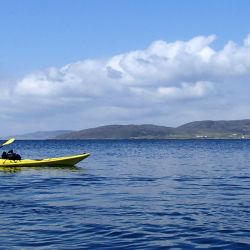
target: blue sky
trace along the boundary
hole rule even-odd
[[[247,96],[233,96],[232,93],[242,93],[248,91],[248,51],[245,53],[244,42],[250,32],[249,25],[249,17],[250,1],[244,0],[111,0],[45,0],[41,1],[27,0],[2,0],[0,4],[0,30],[1,34],[0,53],[0,81],[1,87],[9,86],[1,100],[12,98],[16,99],[0,110],[0,115],[5,133],[24,132],[55,129],[76,129],[113,123],[152,123],[170,125],[176,125],[196,119],[206,118],[197,107],[203,107],[209,119],[236,119],[247,118],[248,110]],[[166,44],[174,44],[172,51],[177,48],[178,41],[186,42],[182,50],[189,50],[189,40],[194,46],[198,46],[192,56],[187,58],[192,65],[196,65],[197,51],[204,49],[205,53],[211,48],[216,56],[209,56],[209,63],[197,72],[197,67],[190,69],[196,72],[192,75],[188,74],[176,73],[176,69],[153,59],[161,51],[168,58],[170,54]],[[226,69],[235,70],[236,74],[227,86],[228,78],[215,70],[226,55],[227,58],[225,64],[232,65]],[[237,51],[233,48],[221,55],[224,48],[232,39],[237,45]],[[145,74],[142,70],[147,58],[155,67],[145,70],[153,74]],[[98,75],[104,68],[113,81],[106,79],[104,75]],[[113,83],[114,77],[124,76],[119,83]],[[81,112],[65,114],[65,112],[81,108]],[[229,114],[224,110],[231,106],[235,111]],[[183,105],[188,107],[185,114],[179,111]],[[150,88],[156,91],[154,97],[148,93]],[[142,103],[137,103],[133,98],[135,93]],[[178,61],[181,68],[190,63]],[[43,119],[42,123],[37,124],[39,117],[38,112]],[[103,116],[103,108],[109,111],[107,116]],[[134,53],[135,61],[131,61],[130,53]],[[76,96],[73,87],[81,90]],[[33,108],[31,110],[28,100],[32,99]],[[98,119],[92,116],[91,113],[100,114]],[[144,64],[138,65],[132,64],[141,60]],[[108,90],[115,94],[111,97],[107,95]],[[171,92],[175,97],[174,102],[172,96],[165,97]],[[83,121],[86,114],[90,122]],[[96,75],[94,80],[89,74]],[[132,72],[137,66],[138,72]],[[26,122],[19,123],[25,117]],[[197,42],[197,37],[204,37]],[[133,103],[131,108],[126,103]],[[217,37],[207,38],[213,34]],[[96,89],[90,93],[89,88]],[[147,106],[153,108],[140,109]],[[73,115],[80,117],[78,121]],[[139,55],[136,51],[145,53]],[[175,58],[171,65],[177,62]],[[143,114],[139,119],[137,114]],[[34,121],[38,126],[32,126]],[[164,45],[156,42],[163,41]],[[123,86],[130,86],[129,90]],[[169,73],[162,74],[164,70]],[[122,58],[116,59],[121,54]],[[159,101],[164,96],[165,100]],[[68,80],[74,78],[74,82]],[[107,103],[107,99],[113,101]],[[217,106],[212,105],[216,101]],[[54,103],[56,97],[58,102]],[[60,92],[57,96],[53,95]]]
[[[2,74],[5,70],[11,74],[18,74],[27,73],[32,70],[41,69],[52,66],[61,66],[67,63],[88,58],[108,57],[120,53],[148,46],[152,41],[162,39],[167,41],[186,40],[198,35],[208,35],[215,34],[219,37],[215,45],[219,47],[227,41],[232,40],[241,42],[249,31],[248,27],[250,3],[249,1],[229,0],[158,0],[154,1],[144,0],[63,0],[46,0],[40,1],[28,0],[20,1],[7,0],[0,3],[0,18],[1,42],[0,53]]]

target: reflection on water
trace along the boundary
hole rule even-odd
[[[0,165],[0,172],[13,173],[21,171],[23,169],[20,167],[1,167]]]
[[[85,169],[76,166],[66,165],[60,165],[56,166],[56,165],[52,167],[50,166],[42,166],[44,167],[37,166],[31,167],[33,166],[25,167],[1,167],[0,165],[0,172],[10,173],[14,173],[22,171],[55,171],[62,170],[66,171],[83,172],[84,170]]]

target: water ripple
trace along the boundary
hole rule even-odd
[[[10,169],[0,172],[1,178],[0,186],[1,190],[0,199],[0,249],[202,249],[250,249],[250,207],[249,190],[250,178],[248,154],[250,150],[250,141],[198,141],[194,140],[182,141],[126,141],[21,141],[17,142],[17,150],[22,151],[22,155],[37,158],[48,157],[56,155],[68,155],[84,151],[90,151],[93,155],[81,163],[79,167],[47,168]]]

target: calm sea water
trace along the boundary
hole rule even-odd
[[[11,147],[25,158],[41,158],[77,154],[83,152],[91,152],[91,156],[79,164],[78,167],[13,169],[0,172],[0,249],[201,249],[250,249],[250,140],[204,140],[114,141],[82,141],[18,141]]]

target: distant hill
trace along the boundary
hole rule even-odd
[[[240,120],[222,121],[224,120],[218,121],[210,121],[212,120],[205,121],[201,121],[191,122],[183,125],[176,128],[176,132],[181,134],[198,135],[205,135],[208,137],[236,137],[249,136],[250,134],[250,119],[245,119],[247,120]]]
[[[190,122],[175,128],[173,127],[161,126],[149,124],[137,125],[109,125],[75,131],[69,130],[41,131],[20,135],[4,137],[0,138],[1,139],[7,139],[13,137],[20,140],[26,140],[65,139],[200,139],[198,138],[205,139],[242,139],[240,138],[250,139],[250,119],[244,119],[246,120],[216,121],[212,121],[210,120]]]
[[[62,134],[68,133],[73,131],[71,130],[57,130],[55,131],[41,131],[30,133],[18,135],[10,136],[2,138],[3,139],[7,139],[13,137],[14,137],[19,140],[39,140],[52,139]]]
[[[56,136],[55,139],[187,139],[198,138],[211,139],[216,138],[220,139],[224,138],[227,139],[231,139],[250,138],[250,118],[245,120],[219,121],[213,121],[209,120],[205,121],[197,121],[188,123],[175,128],[171,127],[153,125],[149,124],[143,125],[110,125],[70,132]]]
[[[152,139],[163,138],[167,134],[171,134],[173,128],[163,126],[151,125],[145,124],[147,125],[110,125],[93,128],[77,131],[60,135],[55,138],[58,139],[136,139],[141,138]]]

